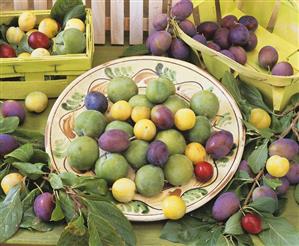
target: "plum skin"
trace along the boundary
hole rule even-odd
[[[154,106],[151,112],[151,119],[159,129],[164,129],[162,130],[169,129],[174,126],[174,116],[170,109],[167,107],[163,105],[158,105]]]
[[[287,178],[290,184],[294,185],[299,183],[299,165],[298,163],[294,163],[290,168],[287,174],[286,175]]]
[[[236,24],[233,28],[230,29],[229,36],[229,41],[234,45],[239,45],[241,46],[246,45],[249,39],[249,32],[247,28],[244,25],[240,24]]]
[[[24,107],[19,102],[12,100],[6,100],[2,105],[1,110],[3,117],[9,117],[14,116],[18,117],[21,123],[24,122],[26,114],[25,111]]]
[[[218,44],[222,49],[228,49],[231,45],[231,44],[228,37],[230,32],[229,29],[225,28],[221,28],[217,29],[214,35],[213,39],[214,43]]]
[[[220,53],[235,61],[236,59],[234,55],[231,51],[224,49],[225,50],[221,50]]]
[[[189,56],[190,52],[189,48],[182,40],[175,38],[174,38],[171,43],[170,48],[170,53],[172,57],[183,60],[187,60],[187,59]]]
[[[197,34],[192,37],[192,38],[197,41],[205,45],[207,44],[207,41],[205,37],[203,37],[205,36],[201,34]]]
[[[233,46],[229,48],[229,51],[234,55],[235,59],[235,61],[236,61],[244,66],[247,61],[247,56],[245,50],[240,46]]]
[[[275,155],[279,155],[280,157],[284,157],[288,159],[288,160],[292,160],[297,154],[299,151],[299,146],[297,142],[291,139],[285,138],[281,139],[279,139],[272,143],[269,147],[269,155],[271,156]]]
[[[219,159],[225,157],[231,150],[233,146],[233,136],[230,132],[223,130],[212,133],[211,135],[207,141],[205,146],[207,153],[211,155],[213,159]]]
[[[98,111],[102,112],[100,113],[105,113],[108,107],[108,100],[102,93],[94,91],[93,92],[89,92],[86,96],[84,102],[86,108],[90,110],[91,109]]]
[[[194,25],[191,21],[188,20],[184,20],[179,23],[179,27],[188,35],[192,37],[193,36],[196,34],[196,29]]]
[[[168,23],[168,19],[167,14],[161,14],[159,15],[154,19],[153,24],[154,29],[157,31],[165,30],[165,27],[166,29]]]
[[[207,47],[208,47],[218,52],[220,52],[221,48],[219,45],[211,41],[207,43]]]
[[[236,212],[237,212],[240,207],[240,201],[236,194],[233,192],[224,192],[226,193],[222,193],[215,201],[212,208],[212,217],[218,221],[224,221],[227,219]]]
[[[261,48],[258,54],[258,61],[260,66],[266,69],[271,68],[277,63],[278,59],[278,54],[275,48],[271,46],[263,46],[265,47]]]
[[[172,8],[171,11],[171,15],[176,18],[176,19],[181,21],[187,18],[192,13],[193,9],[193,5],[191,1],[185,0],[184,1],[180,1],[175,4]]]
[[[219,27],[217,23],[210,21],[200,23],[197,27],[197,30],[199,34],[203,34],[207,40],[209,40],[213,39],[213,37],[216,31]]]
[[[286,176],[279,178],[278,179],[283,183],[275,189],[275,193],[279,196],[281,196],[287,193],[287,192],[289,188],[290,183]],[[270,175],[271,174],[266,174],[265,177],[269,179],[276,179],[276,178]]]
[[[224,17],[221,20],[220,24],[222,27],[230,29],[231,28],[235,26],[238,21],[237,17],[233,15],[228,15]]]
[[[249,37],[247,44],[243,46],[246,51],[252,51],[256,47],[258,42],[257,37],[255,34],[256,33],[250,32]]]
[[[287,62],[281,62],[277,63],[277,64],[273,66],[272,71],[272,75],[281,76],[290,76],[294,74],[294,72],[293,68],[291,64]]]
[[[239,163],[238,171],[243,171],[247,173],[248,173],[249,177],[253,178],[254,176],[253,172],[252,171],[249,166],[248,162],[246,160],[242,160],[240,164]]]
[[[8,154],[14,150],[19,147],[19,145],[16,139],[13,137],[7,134],[0,134],[0,157],[5,155]]]
[[[254,189],[252,196],[252,200],[254,201],[261,197],[269,197],[276,201],[277,201],[277,196],[273,189],[272,189],[269,187],[264,185],[259,187],[258,187]]]
[[[246,16],[242,16],[239,20],[239,23],[243,24],[248,30],[253,32],[257,29],[258,25],[258,22],[256,18],[252,16],[248,15],[244,15]]]
[[[167,161],[169,156],[169,152],[166,144],[163,142],[159,140],[154,140],[149,146],[147,152],[147,159],[149,162],[150,163],[157,166],[163,167],[164,165]]]
[[[36,216],[43,221],[47,222],[50,221],[51,216],[55,206],[54,201],[53,194],[49,193],[50,192],[45,192],[36,197],[35,201],[34,202],[34,211]]]
[[[111,153],[116,153],[121,152],[125,150],[129,147],[130,142],[128,133],[124,131],[116,129],[111,129],[113,130],[109,130],[103,133],[98,140],[99,147],[106,151],[113,152]]]
[[[153,33],[152,33],[149,39],[149,45],[151,53],[154,55],[160,56],[164,54],[169,48],[171,44],[172,38],[170,34],[166,31],[157,31]]]

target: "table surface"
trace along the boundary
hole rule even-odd
[[[63,229],[63,226],[57,226],[54,230],[46,233],[37,232],[33,232],[25,230],[19,230],[14,237],[7,241],[7,244],[20,245],[56,245],[57,242]],[[159,239],[160,231],[165,222],[132,223],[137,237],[137,244],[145,246],[153,246],[164,245],[162,246],[174,245],[173,243]],[[27,113],[27,118],[22,128],[37,130],[43,133],[46,124],[47,118],[56,99],[50,99],[48,108],[42,114]],[[93,66],[99,65],[110,60],[118,58],[124,50],[124,46],[110,46],[96,46]],[[289,190],[287,197],[289,198],[283,216],[299,230],[299,207],[296,203],[293,196],[294,189],[293,188]],[[262,245],[257,237],[253,237],[255,245]]]

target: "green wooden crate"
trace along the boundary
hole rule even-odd
[[[36,91],[41,91],[45,93],[50,97],[58,97],[60,93],[72,80],[92,67],[92,62],[94,50],[94,40],[92,18],[90,9],[86,9],[86,49],[85,53],[80,54],[58,55],[45,57],[25,58],[0,58],[0,62],[1,66],[0,71],[0,99],[24,99],[29,92]],[[20,15],[23,11],[11,11],[9,12],[2,12],[0,15],[0,23],[8,24],[11,20],[13,18]],[[38,24],[43,18],[50,16],[50,10],[34,10],[33,12],[37,17]]]
[[[197,24],[204,21],[217,21],[217,17],[224,16],[231,14],[240,17],[247,14],[255,16],[259,22],[259,27],[256,31],[258,39],[258,46],[252,51],[247,53],[248,59],[245,66],[240,64],[196,41],[184,33],[175,22],[173,22],[177,35],[185,42],[192,47],[195,53],[202,59],[207,70],[218,79],[221,79],[225,71],[231,71],[232,68],[235,74],[240,76],[243,81],[258,88],[263,94],[268,102],[273,104],[274,110],[282,110],[286,105],[291,96],[299,92],[299,16],[299,7],[296,1],[289,0],[279,1],[275,0],[263,1],[255,0],[249,1],[241,0],[237,1],[233,0],[219,1],[219,7],[220,11],[216,12],[217,1],[205,0],[193,0],[194,8],[193,14],[189,19]],[[279,61],[287,61],[291,63],[294,69],[294,75],[285,77],[279,76],[273,76],[266,71],[260,68],[257,62],[257,58],[260,48],[266,45],[272,45],[278,50],[279,56]]]

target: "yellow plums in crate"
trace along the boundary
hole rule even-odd
[[[14,26],[7,28],[6,37],[7,41],[11,44],[19,44],[22,39],[24,35],[24,32],[18,27],[12,27]]]
[[[73,18],[69,20],[66,23],[65,29],[74,28],[80,30],[82,32],[86,31],[85,30],[85,25],[83,21],[77,18]]]
[[[38,31],[42,32],[43,33],[49,37],[47,38],[53,38],[58,33],[59,27],[57,22],[53,19],[49,18],[44,18],[40,23],[38,27]]]
[[[19,28],[23,31],[26,32],[34,28],[36,23],[36,17],[33,13],[29,11],[25,11],[19,16],[18,21]]]
[[[37,57],[50,56],[50,54],[48,50],[43,48],[38,48],[34,50],[33,50],[31,54],[31,57]]]
[[[31,57],[31,54],[27,52],[23,52],[19,54],[18,57],[21,58],[26,58]]]

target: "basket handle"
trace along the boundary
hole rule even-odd
[[[273,8],[272,13],[266,28],[269,32],[273,32],[273,30],[275,26],[277,19],[279,11],[281,5],[281,1],[280,0],[276,0]]]

